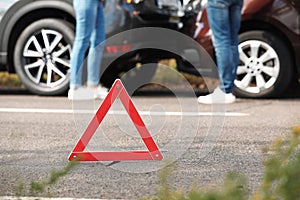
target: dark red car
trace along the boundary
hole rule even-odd
[[[242,12],[242,21],[239,38],[240,42],[239,47],[240,61],[235,82],[235,92],[238,96],[247,97],[273,97],[281,95],[285,91],[292,81],[297,81],[300,73],[300,0],[244,0],[244,6]],[[209,26],[205,9],[198,14],[198,26],[193,29],[199,32],[195,38],[202,45],[213,55],[210,41]]]

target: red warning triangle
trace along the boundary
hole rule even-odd
[[[103,101],[100,107],[91,121],[70,155],[68,160],[91,161],[114,161],[137,160],[162,160],[163,156],[157,146],[146,127],[136,108],[133,103],[120,79],[117,79],[113,85],[105,99]],[[94,134],[109,110],[111,106],[118,96],[126,110],[135,126],[148,150],[148,151],[107,152],[83,152]]]

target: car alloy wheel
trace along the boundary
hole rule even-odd
[[[284,39],[270,32],[262,30],[256,30],[252,31],[248,31],[240,34],[239,37],[240,42],[239,47],[240,62],[237,71],[237,75],[234,83],[235,85],[234,93],[239,97],[256,98],[263,98],[278,97],[282,95],[289,85],[293,77],[293,64],[289,47]]]
[[[64,93],[68,89],[70,77],[70,61],[72,45],[74,38],[74,31],[68,23],[64,21],[56,19],[41,19],[30,24],[20,35],[15,46],[14,57],[14,63],[16,71],[25,87],[33,93],[41,95],[55,95]]]
[[[237,78],[235,81],[235,86],[244,91],[251,93],[259,93],[273,86],[276,81],[278,77],[280,68],[279,67],[279,58],[277,54],[271,46],[266,43],[262,41],[254,40],[250,40],[243,42],[239,45],[240,63],[237,70]]]
[[[52,30],[42,29],[41,31],[30,37],[24,48],[23,55],[26,61],[24,66],[26,75],[28,76],[31,81],[39,85],[52,88],[59,85],[67,79],[67,73],[70,68],[70,64],[69,59],[71,52],[71,45],[66,43],[63,39],[63,35],[56,31]]]

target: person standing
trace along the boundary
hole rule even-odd
[[[76,29],[74,45],[72,51],[70,65],[71,63],[71,67],[70,88],[68,92],[68,99],[72,100],[89,99],[93,99],[98,98],[103,99],[108,94],[107,89],[103,87],[99,84],[100,80],[100,70],[103,47],[100,45],[105,39],[105,25],[103,9],[103,1],[97,0],[73,0],[73,6],[75,11],[76,17]],[[87,59],[87,87],[83,87],[82,80],[82,68],[84,61],[86,51],[89,47],[89,51]]]
[[[220,82],[218,87],[214,91],[214,92],[208,95],[199,97],[198,100],[199,103],[209,104],[216,103],[232,103],[236,101],[236,97],[232,93],[234,86],[234,82],[239,61],[238,43],[239,43],[238,37],[238,33],[240,28],[241,20],[241,12],[243,4],[243,0],[208,0],[207,5],[207,9],[208,19],[212,32],[213,36],[212,40],[216,55],[217,65]]]

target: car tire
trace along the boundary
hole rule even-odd
[[[18,38],[14,50],[14,63],[15,69],[20,79],[28,90],[35,94],[42,95],[56,95],[64,93],[69,88],[70,72],[70,59],[73,41],[74,41],[74,29],[68,23],[58,19],[52,19],[42,19],[29,24],[23,31]]]
[[[239,45],[240,63],[237,70],[237,76],[235,82],[235,88],[234,92],[238,97],[255,98],[263,98],[278,97],[286,90],[292,79],[293,68],[291,55],[288,46],[279,37],[272,33],[265,31],[248,31],[239,35],[240,44]]]

